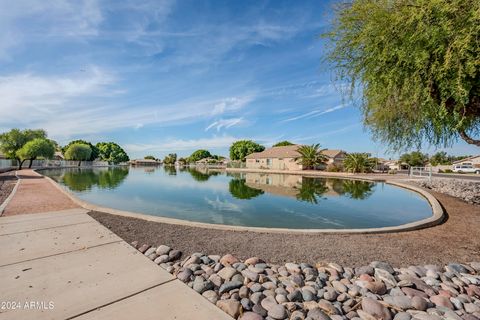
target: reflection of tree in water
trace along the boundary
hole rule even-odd
[[[177,170],[175,166],[171,165],[164,165],[163,167],[165,172],[169,175],[177,175]]]
[[[208,170],[204,172],[202,172],[194,168],[189,168],[188,171],[191,175],[193,179],[199,182],[203,182],[208,180],[211,176],[216,176],[222,173],[218,171],[210,171]]]
[[[104,189],[112,189],[118,187],[124,180],[128,174],[129,170],[127,167],[114,167],[112,168],[95,170],[91,169],[69,169],[63,176],[62,180],[64,184],[74,191],[83,191],[90,190],[94,186]]]
[[[329,190],[326,184],[324,179],[320,179],[304,177],[303,176],[301,185],[298,189],[298,192],[296,196],[297,199],[303,201],[315,204],[319,203],[318,202],[318,197],[320,197]]]
[[[345,194],[349,195],[351,199],[357,199],[362,200],[367,198],[371,196],[373,192],[374,183],[372,182],[367,181],[351,180],[345,180],[343,184],[343,189],[344,187]]]
[[[239,199],[251,199],[260,195],[264,193],[264,191],[259,189],[257,189],[250,187],[244,183],[247,181],[244,179],[238,178],[234,178],[229,181],[229,190],[232,196]]]
[[[373,192],[374,183],[373,182],[357,180],[335,179],[327,179],[328,183],[334,191],[340,195],[344,195],[348,196],[353,199],[365,199],[369,197]]]

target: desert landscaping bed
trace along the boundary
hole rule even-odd
[[[0,205],[4,202],[11,193],[14,188],[17,179],[14,171],[4,173],[0,174]]]

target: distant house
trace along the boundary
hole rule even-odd
[[[130,161],[130,164],[135,165],[142,166],[146,166],[157,165],[162,164],[158,161],[153,159],[136,159]]]
[[[471,165],[475,167],[480,167],[480,155],[475,155],[477,156],[473,156],[456,161],[453,162],[453,165]]]
[[[298,163],[297,159],[301,156],[297,150],[301,145],[290,145],[288,146],[283,146],[273,147],[260,152],[250,154],[246,158],[246,168],[255,169],[289,170],[301,170],[303,169],[302,165]],[[321,152],[328,157],[327,165],[332,164],[341,165],[346,155],[346,152],[341,150],[328,150],[328,149]]]
[[[63,160],[65,159],[62,153],[63,152],[56,151],[54,154],[53,160]]]

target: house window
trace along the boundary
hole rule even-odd
[[[272,162],[272,159],[269,158],[266,160],[267,166],[270,166]]]

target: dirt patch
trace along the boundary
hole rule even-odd
[[[165,244],[189,254],[196,252],[221,255],[231,253],[243,259],[253,256],[257,256],[271,263],[298,262],[314,263],[319,261],[334,262],[344,265],[355,266],[365,265],[375,260],[387,261],[396,267],[425,264],[435,264],[442,265],[452,262],[480,261],[480,237],[477,232],[480,228],[480,208],[447,195],[431,192],[439,201],[446,210],[448,217],[444,223],[435,227],[414,231],[385,234],[357,234],[353,235],[343,234],[305,235],[276,234],[217,230],[167,224],[97,212],[90,213],[91,216],[128,242],[136,241],[153,245]]]
[[[4,173],[0,174],[0,205],[6,200],[11,193],[16,183],[17,179],[14,171]]]

